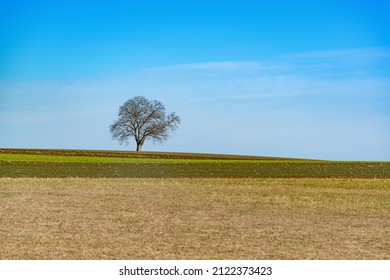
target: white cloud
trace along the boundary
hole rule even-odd
[[[298,53],[282,56],[282,58],[287,59],[302,59],[321,58],[323,59],[353,57],[363,59],[367,58],[374,59],[381,59],[390,58],[390,49],[382,47],[381,48],[377,47],[376,48],[367,48],[345,49],[335,50],[317,51]]]
[[[166,71],[174,71],[197,70],[195,71],[202,70],[230,71],[233,70],[262,70],[268,67],[258,62],[252,61],[218,61],[216,62],[207,62],[197,63],[185,64],[173,65],[155,68],[148,69],[146,70],[153,71],[159,71],[157,72]]]

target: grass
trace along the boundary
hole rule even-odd
[[[390,162],[348,162],[227,155],[177,153],[97,151],[10,149],[0,149],[0,259],[390,259]]]
[[[202,177],[217,178],[221,177],[236,178],[390,178],[390,162],[346,162],[264,157],[224,155],[177,153],[170,153],[144,152],[140,153],[130,152],[98,151],[52,150],[32,150],[0,149],[0,177],[103,177],[124,178],[132,177],[155,178],[171,178]]]
[[[44,162],[61,163],[65,162],[78,163],[255,163],[276,162],[274,163],[283,162],[305,162],[308,160],[280,159],[245,159],[207,158],[171,158],[162,156],[158,157],[135,157],[93,156],[89,156],[81,155],[83,156],[69,155],[25,154],[0,153],[0,161],[11,162]]]
[[[169,152],[151,152],[143,151],[145,152],[101,150],[69,150],[47,149],[0,149],[0,156],[19,155],[22,161],[23,157],[28,155],[45,156],[86,157],[92,160],[97,157],[109,158],[145,159],[162,159],[160,160],[173,159],[198,160],[255,160],[298,160],[300,159],[273,157],[255,156],[240,155],[218,154],[191,153]],[[47,161],[43,157],[42,160]]]
[[[0,259],[7,259],[389,259],[390,237],[390,179],[272,179],[250,178],[245,179],[227,178],[124,178],[120,179],[66,178],[0,178]]]

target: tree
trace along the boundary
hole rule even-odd
[[[128,144],[130,138],[134,138],[136,143],[136,150],[141,151],[144,143],[147,139],[151,139],[155,142],[165,142],[169,137],[171,132],[175,131],[180,123],[180,118],[174,113],[166,114],[164,105],[160,101],[154,100],[149,100],[142,96],[138,96],[128,100],[119,108],[118,119],[110,127],[112,138],[118,140],[120,144]]]

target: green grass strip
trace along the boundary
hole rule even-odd
[[[268,160],[254,160],[242,159],[244,160],[236,159],[185,159],[169,158],[127,157],[108,157],[80,156],[74,156],[52,155],[19,154],[0,154],[0,162],[35,162],[72,163],[273,163],[279,163],[277,162],[289,163],[308,162],[305,160],[286,160],[282,159]]]

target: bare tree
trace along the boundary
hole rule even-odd
[[[180,123],[180,118],[174,113],[166,114],[164,105],[160,101],[154,100],[149,100],[142,96],[138,96],[128,100],[119,108],[118,119],[110,127],[112,138],[118,140],[120,144],[128,144],[130,138],[134,138],[136,143],[136,150],[141,152],[144,142],[149,138],[155,142],[165,142],[169,137],[171,132],[175,131]]]

